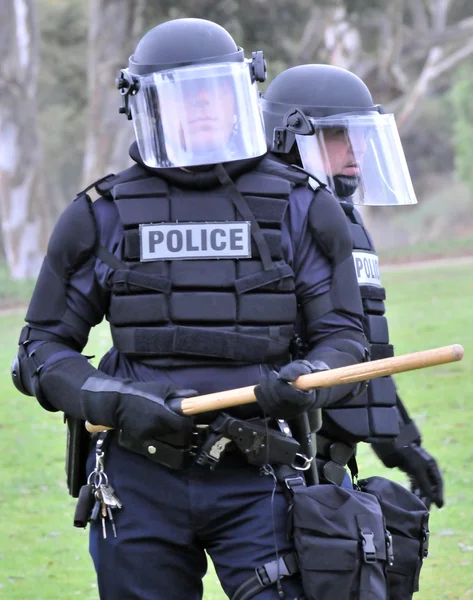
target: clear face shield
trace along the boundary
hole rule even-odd
[[[153,168],[197,166],[239,160],[263,155],[267,151],[262,116],[258,101],[257,84],[251,80],[249,63],[245,61],[199,65],[195,65],[157,72],[138,77],[137,90],[129,99],[136,137],[141,157],[146,165]]]
[[[304,169],[326,184],[339,198],[350,197],[355,204],[366,205],[393,205],[416,204],[417,201],[393,114],[374,113],[361,115],[349,114],[320,118],[308,118],[315,131],[312,135],[295,135]]]

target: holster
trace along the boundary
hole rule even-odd
[[[90,448],[91,438],[85,427],[85,421],[80,419],[65,415],[64,420],[67,425],[66,456],[65,466],[68,490],[70,495],[76,499],[79,495],[80,488],[87,482],[86,463]]]

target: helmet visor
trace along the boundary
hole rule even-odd
[[[257,85],[251,81],[248,62],[231,62],[184,67],[152,73],[139,78],[138,91],[129,98],[137,142],[141,157],[146,165],[154,168],[173,167],[187,167],[233,161],[263,155],[267,150],[261,112],[258,101]]]
[[[370,205],[398,205],[413,204],[417,202],[395,120],[392,114],[373,113],[361,115],[350,114],[314,119],[309,119],[314,128],[314,134],[306,136],[295,135],[304,168],[328,186],[339,197],[350,197],[355,204]]]

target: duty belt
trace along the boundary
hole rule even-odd
[[[119,445],[145,456],[153,461],[175,470],[187,468],[194,463],[214,469],[225,454],[240,452],[250,464],[258,465],[271,464],[281,464],[290,465],[299,470],[305,470],[310,467],[311,460],[300,453],[300,444],[293,437],[274,428],[268,422],[260,418],[245,420],[236,419],[225,413],[221,413],[214,422],[208,425],[196,425],[189,436],[188,432],[177,437],[143,440],[136,439],[121,431],[119,435]]]

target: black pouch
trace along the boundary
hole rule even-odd
[[[302,579],[304,592],[308,600],[387,600],[386,568],[389,555],[390,539],[379,503],[374,496],[360,491],[342,488],[334,485],[318,485],[309,487],[299,486],[293,488],[293,521],[294,541]]]
[[[70,495],[76,499],[79,495],[80,488],[87,482],[86,464],[90,448],[91,438],[85,427],[85,421],[66,415],[64,418],[67,425],[66,462],[65,466],[68,490]]]
[[[386,522],[386,526],[392,535],[394,556],[393,564],[388,567],[389,600],[410,600],[413,594],[419,590],[419,577],[423,559],[427,557],[429,533],[428,525],[429,515],[428,509],[422,501],[407,489],[401,485],[382,477],[371,477],[357,482],[363,492],[373,495],[380,503]]]

